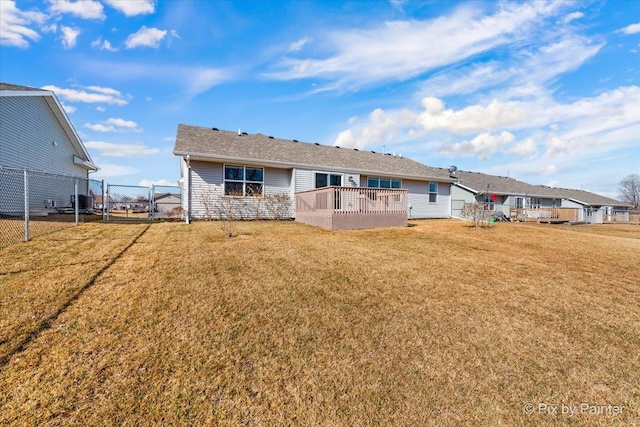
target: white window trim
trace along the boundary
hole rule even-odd
[[[391,189],[394,190],[402,189],[403,188],[403,184],[402,179],[397,178],[393,178],[382,176],[366,176],[366,184],[367,184],[366,188]],[[380,182],[379,184],[380,179],[387,179],[390,181],[390,185],[392,185],[392,181],[400,181],[400,187],[398,188],[392,188],[394,187],[386,188],[380,187]],[[368,182],[370,178],[378,179],[378,187],[369,187]]]
[[[266,174],[265,167],[261,166],[244,165],[240,164],[228,163],[224,163],[222,170],[222,185],[223,197],[238,198],[259,198],[264,196],[265,190]],[[225,192],[226,192],[225,185],[226,182],[241,182],[243,189],[243,196],[236,196],[226,195]],[[226,166],[235,167],[243,167],[243,180],[238,180],[226,179]],[[258,168],[262,169],[262,181],[246,181],[246,167],[253,168]],[[262,191],[260,195],[256,195],[252,196],[246,195],[246,183],[258,183],[262,185]]]
[[[438,182],[433,181],[429,181],[428,184],[428,203],[431,204],[437,204],[439,199],[439,187]],[[433,203],[430,199],[432,194],[435,194],[436,198],[436,199]],[[435,184],[436,187],[434,192],[431,191],[431,184]]]
[[[330,187],[330,175],[339,176],[340,176],[340,186],[344,186],[344,175],[343,173],[339,173],[326,171],[318,171],[314,170],[313,173],[313,188],[315,189],[322,188],[326,188]],[[325,187],[316,187],[316,175],[318,174],[326,174],[327,176],[327,181],[328,185]]]

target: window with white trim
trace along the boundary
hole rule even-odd
[[[255,167],[235,165],[224,165],[224,195],[229,196],[259,197],[263,195],[264,174],[264,169],[261,167]]]
[[[540,197],[531,197],[529,201],[529,207],[532,208],[537,209],[541,207],[541,201]]]
[[[367,188],[387,188],[398,189],[402,188],[402,184],[401,180],[397,179],[393,179],[380,177],[367,177]]]
[[[315,174],[315,188],[321,188],[329,186],[342,186],[342,175],[338,174],[321,173],[319,172]]]
[[[438,199],[438,183],[436,182],[429,182],[429,203],[437,203]]]

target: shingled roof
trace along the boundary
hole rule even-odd
[[[538,185],[537,187],[542,192],[553,194],[554,196],[572,200],[584,205],[599,206],[633,207],[627,203],[626,203],[584,190],[560,188]]]
[[[18,85],[0,82],[0,90],[19,91],[43,91],[43,89],[27,86]]]
[[[426,180],[437,180],[443,182],[454,182],[446,169],[427,166],[407,158],[374,152],[288,140],[257,134],[242,134],[209,128],[180,124],[178,128],[175,147],[173,153],[180,156],[190,155],[193,160],[249,162],[280,167],[299,167],[383,175]]]
[[[631,206],[623,202],[583,190],[560,188],[538,185],[534,185],[511,178],[507,177],[490,175],[478,172],[458,171],[454,175],[460,180],[455,184],[471,190],[475,193],[480,194],[489,193],[503,195],[517,195],[555,199],[569,199],[585,205],[600,206],[618,206],[622,207]]]
[[[551,192],[545,192],[541,186],[535,186],[513,178],[501,176],[490,175],[478,172],[460,171],[455,171],[455,177],[459,180],[458,184],[476,193],[482,194],[487,193],[505,195],[525,195],[537,197],[552,197]]]

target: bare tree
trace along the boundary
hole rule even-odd
[[[491,217],[493,212],[491,208],[488,204],[484,203],[467,203],[462,210],[462,216],[467,219],[473,221],[475,227],[488,227],[490,222]]]
[[[633,205],[633,209],[637,210],[640,209],[640,174],[631,174],[623,178],[618,187],[621,197],[623,201]]]

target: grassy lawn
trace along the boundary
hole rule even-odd
[[[137,224],[85,224],[0,250],[1,350],[12,356],[0,370],[0,424],[51,425],[326,425],[330,426],[485,425],[639,425],[640,417],[640,241],[632,231],[627,237],[580,233],[559,228],[501,224],[489,229],[473,229],[457,221],[416,221],[408,228],[331,232],[294,223],[240,223],[237,238],[225,238],[217,223],[162,223],[149,226]],[[618,415],[580,413],[580,405],[623,405]],[[58,312],[59,316],[44,326],[31,318]],[[32,337],[20,351],[11,351],[26,335]],[[573,416],[562,415],[562,403],[577,410]],[[559,405],[555,416],[539,405]],[[523,409],[528,401],[536,406],[529,416]]]

